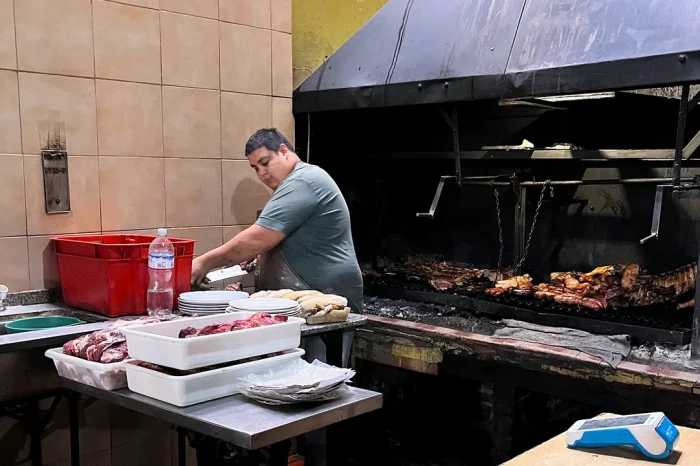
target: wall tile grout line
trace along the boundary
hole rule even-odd
[[[67,74],[41,72],[24,70],[19,70],[0,67],[0,71],[8,71],[20,74],[35,74],[47,76],[61,77],[93,80],[108,81],[122,83],[129,83],[147,85],[172,87],[186,89],[212,91],[217,91],[249,95],[264,96],[270,96],[271,94],[240,91],[227,89],[222,89],[220,82],[218,88],[202,87],[187,86],[172,84],[167,84],[155,82],[109,78],[80,76]],[[291,99],[291,96],[283,96]]]
[[[100,179],[100,146],[99,142],[100,138],[100,131],[98,123],[98,106],[97,83],[96,78],[93,78],[93,83],[95,95],[95,119],[97,151],[97,175],[98,191],[99,205],[100,233],[103,228],[102,195],[102,189]],[[91,15],[92,31],[93,49],[93,74],[97,76],[95,43],[95,33],[94,2],[91,2],[91,9],[90,7]]]
[[[219,34],[219,85],[220,89],[219,94],[219,102],[220,142],[221,169],[220,173],[221,187],[221,213],[222,223],[225,216],[225,208],[226,210],[224,191],[224,146],[223,142],[224,134],[223,105],[223,90],[221,89],[222,85],[222,63],[221,58],[222,48],[221,21],[220,18],[217,26]],[[217,2],[217,17],[220,17],[220,2]],[[222,230],[222,239],[223,237],[223,228]]]
[[[22,180],[24,203],[24,215],[25,219],[24,226],[25,235],[29,233],[28,216],[28,208],[26,186],[26,180],[24,152],[23,124],[21,116],[22,114],[22,106],[19,79],[19,74],[18,70],[11,70],[14,71],[17,84],[17,99],[18,105],[17,110],[19,123],[20,149],[22,153]],[[19,69],[19,55],[17,41],[17,30],[16,11],[14,1],[12,1],[15,50],[15,66]]]
[[[161,81],[160,89],[161,99],[161,153],[164,158],[165,152],[165,124],[164,103],[163,82],[164,84],[163,73],[163,43],[162,12],[160,10],[158,14],[159,40],[160,53],[159,60],[160,58]],[[165,159],[163,162],[163,186],[164,200],[163,198],[164,206],[163,205],[164,212],[164,225],[162,226],[169,228],[167,198],[167,180]]]
[[[273,49],[274,47],[272,30],[270,28],[270,97],[274,96],[274,53]],[[268,19],[270,27],[272,26],[272,0],[268,0],[269,6],[270,15]],[[270,110],[272,115],[273,110],[271,102],[271,108]]]
[[[220,10],[217,4],[217,18],[213,18],[208,16],[203,16],[160,8],[155,8],[123,2],[115,0],[92,0],[95,1],[104,1],[133,7],[153,11],[165,12],[198,18],[210,19],[229,24],[234,24],[264,30],[271,30],[273,29],[270,18],[270,27],[262,27],[260,26],[224,20],[220,18]],[[197,0],[189,0],[193,2]],[[269,0],[271,6],[271,0]]]

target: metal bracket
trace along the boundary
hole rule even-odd
[[[681,100],[680,98],[678,121],[677,123],[676,142],[673,169],[673,186],[680,186],[681,180],[681,167],[684,150],[684,140],[686,127],[686,123],[689,105],[689,96],[690,86],[686,84],[682,86]]]
[[[460,187],[462,186],[461,154],[460,149],[459,138],[458,115],[457,107],[453,104],[452,109],[452,114],[451,119],[442,107],[439,109],[440,113],[444,120],[450,128],[452,132],[454,156],[455,156],[455,175],[457,182]]]
[[[661,213],[665,192],[670,191],[675,199],[697,199],[700,195],[700,185],[695,182],[693,184],[677,185],[658,185],[656,189],[653,213],[652,218],[651,234],[648,236],[640,240],[640,244],[644,244],[653,239],[658,239]]]
[[[698,131],[689,142],[683,149],[682,155],[684,159],[690,159],[694,154],[700,146],[700,131]],[[689,114],[693,109],[700,101],[700,92],[698,92],[688,103],[687,113]]]
[[[449,176],[443,176],[441,177],[432,201],[429,212],[425,213],[417,213],[415,217],[422,218],[434,218],[435,211],[443,190],[445,182],[449,179],[454,178]]]
[[[68,164],[68,153],[64,150],[41,150],[42,159],[43,179],[45,203],[45,209],[47,214],[62,213],[70,212],[71,208],[69,183]]]
[[[527,189],[521,186],[519,177],[515,174],[512,175],[512,189],[516,198],[516,202],[514,212],[514,229],[513,238],[514,242],[513,247],[513,263],[517,264],[522,254],[525,247],[525,234],[526,212]]]
[[[658,239],[659,228],[660,224],[660,219],[664,195],[666,191],[672,189],[672,185],[657,185],[656,190],[652,219],[651,234],[648,236],[640,240],[640,244],[644,245],[646,243],[653,239]]]

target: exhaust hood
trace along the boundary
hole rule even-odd
[[[391,0],[341,47],[294,92],[294,113],[347,109],[453,102],[483,99],[508,99],[655,87],[700,82],[700,30],[695,24],[700,18],[700,0]]]

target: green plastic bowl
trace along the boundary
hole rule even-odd
[[[39,330],[43,330],[73,325],[84,324],[85,322],[73,317],[59,316],[49,316],[45,317],[38,317],[21,319],[6,323],[5,327],[8,333],[19,333]]]

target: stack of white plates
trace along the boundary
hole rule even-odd
[[[285,315],[294,317],[301,315],[301,307],[299,303],[293,300],[277,298],[249,298],[245,299],[234,300],[228,303],[228,307],[225,312],[239,312],[243,311],[250,312],[265,312],[274,315]]]
[[[188,292],[180,294],[178,300],[178,308],[180,312],[186,315],[192,315],[196,314],[201,316],[221,313],[225,312],[229,303],[236,300],[248,298],[249,294],[245,292],[233,291],[201,291],[197,292]]]

